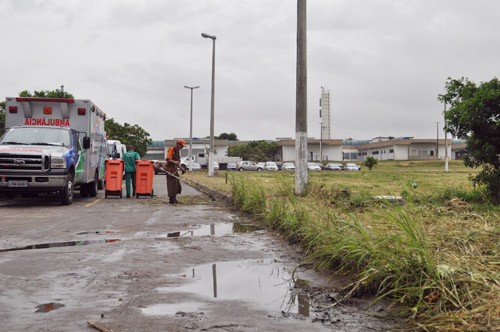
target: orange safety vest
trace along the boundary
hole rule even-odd
[[[166,160],[167,166],[167,171],[172,174],[174,174],[176,171],[176,165],[170,162],[171,160],[176,161],[180,161],[180,157],[179,152],[175,147],[170,147],[167,153]]]

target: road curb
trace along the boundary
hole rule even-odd
[[[217,200],[227,202],[225,203],[229,203],[233,200],[232,199],[231,195],[228,195],[214,189],[188,178],[183,178],[183,181],[189,185],[195,188],[213,198]]]

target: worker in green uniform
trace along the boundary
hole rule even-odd
[[[140,159],[140,155],[134,151],[134,146],[130,145],[127,152],[122,156],[122,160],[124,160],[125,175],[126,187],[126,197],[129,198],[131,193],[130,183],[132,180],[132,187],[133,191],[132,195],[135,196],[136,194],[136,165],[135,161]]]

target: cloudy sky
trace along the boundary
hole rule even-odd
[[[0,91],[1,97],[16,96],[23,90],[53,90],[62,85],[77,98],[91,99],[110,117],[121,123],[139,124],[156,140],[177,137],[189,137],[189,91],[184,85],[202,86],[194,92],[193,137],[209,136],[212,41],[201,37],[202,32],[216,36],[215,133],[234,132],[243,140],[295,137],[295,85],[297,0],[0,0],[0,66],[1,70]],[[500,0],[308,0],[308,136],[320,138],[319,101],[322,85],[331,91],[332,138],[368,139],[378,136],[412,136],[418,138],[436,138],[436,121],[442,122],[443,105],[437,101],[437,95],[444,92],[446,78],[467,77],[475,82],[488,81],[498,76],[500,40]]]

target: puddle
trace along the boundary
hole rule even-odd
[[[212,224],[198,226],[198,228],[192,230],[186,231],[180,231],[167,233],[166,237],[178,237],[201,236],[206,236],[210,235],[215,236],[221,236],[236,233],[248,233],[263,229],[256,225],[250,224],[228,223],[210,223]],[[161,235],[158,237],[165,237],[165,235]]]
[[[80,232],[74,234],[76,235],[80,235],[97,234],[111,234],[116,232],[114,231],[84,231]]]
[[[35,307],[38,309],[34,312],[48,312],[65,306],[64,304],[58,303],[53,303],[53,302],[51,303],[41,304]]]
[[[103,243],[107,243],[121,241],[120,239],[104,239],[102,240],[96,240],[76,241],[58,242],[38,244],[21,247],[10,248],[4,249],[0,249],[0,252],[5,252],[23,250],[39,249],[54,248],[60,247],[77,246],[82,246]]]
[[[149,316],[180,315],[187,312],[199,312],[202,305],[202,303],[192,302],[185,302],[181,303],[156,304],[143,308],[139,309],[144,315]],[[204,315],[200,312],[199,314]]]
[[[156,288],[160,292],[170,292],[175,291],[192,293],[216,300],[231,300],[249,302],[260,308],[291,314],[299,314],[307,318],[313,315],[311,308],[312,299],[307,294],[301,293],[299,289],[295,289],[289,268],[277,265],[274,260],[253,260],[230,262],[225,262],[196,266],[180,277],[191,279],[188,283],[177,288],[163,287]]]

